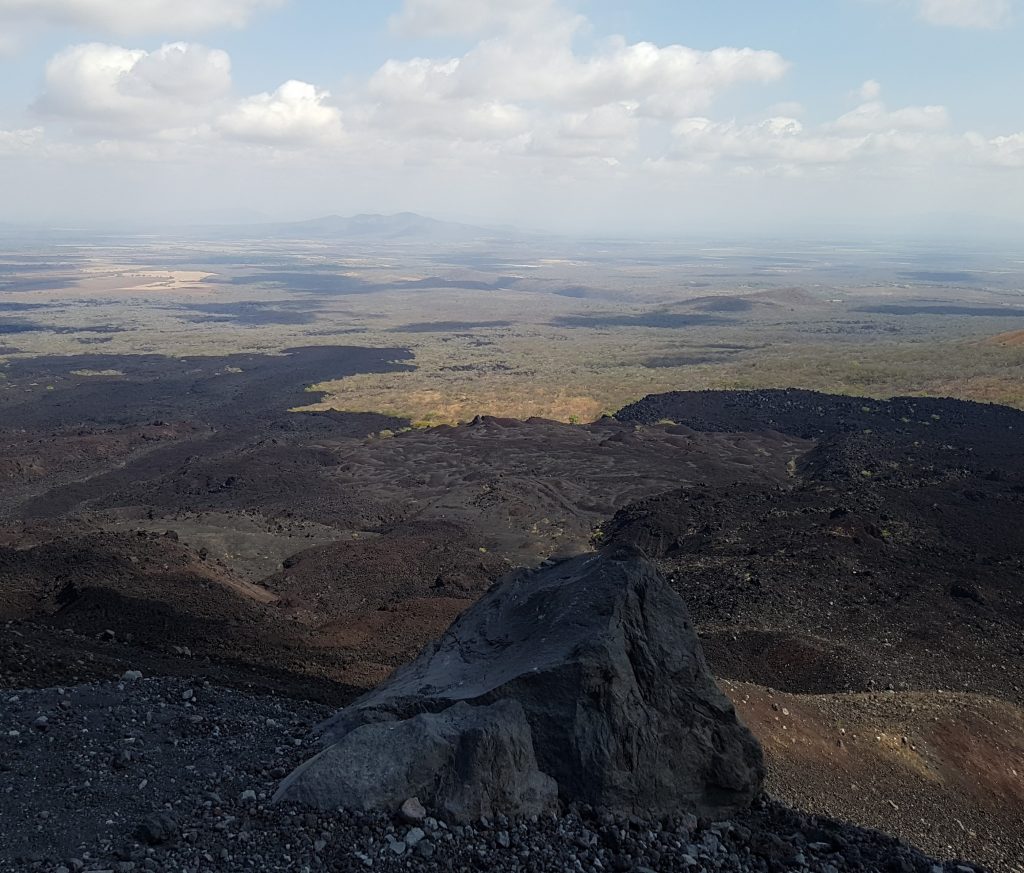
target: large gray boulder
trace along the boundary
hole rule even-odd
[[[662,814],[688,811],[719,819],[751,803],[763,780],[762,751],[710,674],[685,605],[650,561],[633,548],[618,547],[569,560],[536,572],[519,571],[504,578],[414,661],[320,726],[327,749],[293,773],[281,786],[277,799],[302,801],[324,808],[343,806],[396,808],[404,797],[416,795],[438,814],[458,819],[462,813],[450,806],[450,754],[432,740],[420,742],[435,730],[434,723],[416,719],[426,712],[459,719],[480,708],[510,724],[507,734],[494,726],[487,743],[514,742],[515,752],[478,754],[472,767],[458,771],[494,811],[513,815],[545,804],[544,781],[533,774],[533,763],[556,782],[560,798],[624,812]],[[416,772],[405,787],[391,780],[395,749],[406,741],[370,742],[388,733],[408,739],[410,751],[398,766]],[[392,786],[372,801],[359,792],[377,777]],[[494,703],[514,700],[517,709],[494,709]],[[516,722],[521,713],[529,729],[525,738]],[[422,772],[413,766],[418,753],[424,757]]]
[[[370,723],[354,729],[296,770],[282,785],[278,795],[316,807],[395,811],[410,797],[426,797],[437,814],[449,820],[463,822],[503,813],[524,816],[540,814],[557,808],[557,786],[552,778],[538,771],[528,722],[518,701],[502,700],[485,707],[458,703],[439,713],[425,713],[403,720]]]

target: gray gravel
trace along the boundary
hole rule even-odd
[[[864,870],[903,873],[972,873],[984,868],[951,862],[942,865],[883,835],[793,812],[765,799],[735,822],[707,822],[684,815],[653,822],[614,816],[585,808],[518,822],[499,818],[451,828],[425,815],[411,803],[402,816],[337,812],[326,814],[267,802],[281,777],[311,752],[306,737],[328,710],[320,706],[243,693],[175,679],[127,677],[122,682],[0,693],[0,871],[204,873],[219,871],[544,871],[814,871],[818,873]]]
[[[151,680],[125,674],[123,681],[28,691],[0,691],[0,834],[0,867],[21,858],[12,869],[24,869],[25,859],[69,859],[91,850],[95,856],[125,842],[145,816],[165,808],[186,819],[216,795],[233,804],[246,789],[265,799],[292,765],[310,752],[303,747],[311,729],[329,710],[316,705],[242,693],[178,679]]]

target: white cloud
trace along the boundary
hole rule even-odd
[[[449,141],[467,161],[501,153],[565,159],[617,161],[636,151],[640,125],[674,119],[708,107],[723,90],[746,83],[762,84],[778,80],[789,64],[777,52],[725,47],[706,52],[679,45],[658,46],[650,42],[628,43],[622,38],[605,39],[586,54],[575,49],[576,36],[586,21],[554,0],[524,0],[515,4],[488,0],[408,0],[392,24],[402,32],[420,35],[469,34],[485,36],[460,57],[388,60],[369,78],[364,95],[354,97],[349,120],[359,119],[382,138],[418,138],[419,146],[408,142],[410,160],[423,160],[412,152],[428,140]]]
[[[878,81],[872,79],[864,82],[854,93],[862,102],[852,110],[844,114],[825,128],[846,133],[866,133],[892,131],[941,131],[951,126],[948,110],[942,105],[911,106],[890,111],[881,99],[882,87]]]
[[[678,45],[659,47],[651,43],[628,44],[620,40],[611,41],[591,57],[574,54],[568,38],[556,41],[548,37],[525,46],[504,39],[486,40],[464,56],[438,61],[419,58],[408,61],[390,61],[380,68],[370,81],[370,96],[383,100],[414,102],[474,99],[540,103],[570,109],[592,108],[614,102],[634,101],[640,114],[662,117],[677,115],[708,105],[720,91],[743,82],[766,83],[780,79],[788,65],[776,52],[729,48],[701,51]]]
[[[968,134],[966,140],[973,151],[973,157],[977,162],[995,167],[1015,169],[1024,169],[1024,132],[1014,134],[994,137],[988,139],[976,134]]]
[[[228,94],[231,87],[231,62],[226,52],[197,45],[178,42],[165,45],[153,52],[143,55],[132,68],[124,83],[126,93],[149,100],[169,98],[198,103],[208,102]]]
[[[918,166],[967,152],[964,141],[947,133],[950,122],[948,113],[943,106],[911,106],[889,111],[881,101],[874,100],[862,104],[833,122],[809,128],[793,117],[775,116],[755,123],[741,124],[734,121],[717,122],[703,117],[686,118],[672,128],[675,140],[671,155],[677,160],[713,163],[721,161],[742,162],[746,172],[785,170],[797,172],[803,168],[836,166],[858,162],[885,168],[887,164],[898,172],[912,165]],[[866,93],[879,94],[881,87],[871,87]]]
[[[399,33],[412,36],[476,36],[498,32],[536,32],[539,28],[565,18],[565,13],[555,0],[466,0],[406,0],[401,11],[391,18],[391,27]]]
[[[1006,25],[1011,19],[1013,10],[1011,0],[918,0],[918,14],[924,21],[937,26],[980,29],[991,29]]]
[[[44,129],[39,127],[27,129],[5,130],[0,129],[0,157],[21,154],[27,154],[36,150],[43,143]]]
[[[35,107],[58,121],[70,121],[83,154],[154,159],[166,147],[208,157],[262,145],[269,156],[293,151],[394,166],[474,166],[485,172],[506,171],[506,160],[530,160],[557,173],[589,172],[594,167],[638,168],[661,159],[706,168],[721,163],[743,173],[790,173],[855,164],[899,169],[941,160],[1014,168],[1024,163],[1024,147],[1018,134],[992,138],[952,133],[949,112],[941,105],[886,107],[879,82],[869,79],[855,91],[862,103],[827,124],[799,120],[800,104],[779,103],[761,121],[714,120],[706,111],[726,88],[777,81],[787,70],[787,62],[775,52],[726,47],[707,51],[611,38],[584,55],[573,46],[578,21],[551,2],[526,3],[521,12],[547,16],[560,25],[533,35],[516,30],[498,5],[481,6],[501,30],[457,57],[392,60],[336,101],[329,92],[311,83],[291,80],[272,91],[241,98],[232,95],[231,60],[225,52],[190,43],[172,43],[150,52],[97,43],[72,46],[55,56],[46,67],[46,87]],[[7,132],[2,139],[6,153],[40,141],[41,130]],[[416,0],[405,8],[422,15],[427,8],[461,8],[456,0]]]
[[[872,79],[864,81],[857,91],[857,96],[863,101],[874,101],[880,98],[882,90],[880,83]]]
[[[317,89],[313,84],[292,80],[285,83],[272,93],[261,93],[246,99],[219,119],[218,127],[229,136],[238,139],[270,144],[291,145],[333,141],[340,137],[342,130],[340,110],[329,103],[330,93]]]
[[[678,160],[705,162],[728,161],[761,164],[772,170],[782,164],[796,166],[836,164],[850,161],[864,145],[864,138],[835,136],[808,133],[798,119],[776,116],[753,124],[740,124],[734,121],[716,122],[700,116],[683,120],[674,126],[675,146],[670,156]]]
[[[496,106],[569,112],[590,111],[609,104],[633,103],[636,114],[658,117],[677,117],[708,106],[721,91],[741,83],[767,83],[780,79],[789,65],[777,52],[725,47],[706,52],[679,45],[658,46],[649,42],[628,43],[622,38],[610,38],[587,55],[576,52],[573,41],[586,20],[554,0],[407,0],[393,22],[402,32],[488,35],[463,56],[443,59],[390,60],[369,81],[369,96],[380,103],[431,105],[432,113],[445,106],[465,115],[465,101]]]
[[[614,140],[634,136],[637,130],[637,120],[635,116],[635,104],[623,103],[601,105],[593,109],[568,114],[561,118],[559,124],[559,132],[567,138],[591,140],[596,139]]]
[[[618,159],[634,152],[642,124],[662,124],[708,108],[723,91],[744,84],[765,84],[781,79],[789,65],[777,52],[728,47],[704,51],[682,46],[608,39],[584,54],[573,45],[584,20],[554,0],[524,0],[515,4],[469,0],[408,0],[395,22],[402,29],[490,34],[459,57],[388,60],[361,86],[357,85],[338,102],[316,85],[290,80],[276,90],[237,100],[231,97],[231,65],[226,53],[189,43],[172,43],[152,52],[99,43],[72,46],[55,56],[46,67],[46,87],[35,108],[53,117],[69,120],[82,136],[183,139],[223,137],[268,145],[339,144],[342,139],[342,113],[344,109],[346,140],[374,141],[419,162],[416,150],[427,140],[513,154]],[[140,14],[157,0],[147,0],[135,11]]]
[[[939,105],[915,106],[889,111],[881,101],[873,100],[864,103],[837,119],[832,126],[837,130],[845,132],[873,132],[891,130],[917,130],[932,131],[946,129],[950,124],[949,114],[945,107]]]
[[[571,15],[555,16],[556,7],[551,3],[528,4],[518,12],[549,16],[551,25],[538,31],[521,31],[507,24],[503,7],[484,3],[480,14],[491,15],[506,30],[480,42],[462,56],[442,59],[418,58],[386,61],[369,80],[366,92],[368,103],[360,112],[375,129],[466,142],[491,142],[515,154],[618,158],[633,150],[638,124],[642,119],[674,119],[709,106],[722,91],[743,83],[764,84],[781,78],[788,63],[776,52],[727,47],[705,52],[679,45],[659,46],[646,42],[630,44],[621,39],[607,40],[589,54],[577,53],[572,44],[580,21]],[[406,12],[423,13],[425,7],[454,9],[459,3],[425,0],[407,6]]]
[[[190,33],[225,26],[242,27],[255,12],[280,5],[284,0],[0,0],[0,21],[18,21],[59,26],[99,28],[120,35],[151,33]]]
[[[637,117],[635,104],[617,103],[603,105],[592,109],[556,115],[545,122],[534,125],[528,133],[514,144],[513,149],[527,155],[559,158],[600,159],[616,165],[638,150],[641,121]]]
[[[89,43],[69,47],[52,58],[45,69],[45,90],[35,106],[39,111],[71,120],[86,127],[127,134],[164,129],[180,124],[193,124],[203,120],[210,107],[229,93],[231,85],[231,60],[225,52],[190,43],[170,43],[152,52],[98,43]]]
[[[220,135],[232,139],[279,146],[314,145],[338,139],[341,133],[341,111],[330,103],[329,94],[311,84],[290,80],[271,93],[262,93],[238,100],[232,96],[231,60],[226,52],[191,43],[171,43],[151,52],[98,43],[71,46],[53,57],[45,68],[45,90],[36,103],[35,110],[52,118],[69,122],[81,138],[98,138],[110,152],[119,140],[162,139],[178,143],[191,142],[212,145]],[[145,148],[132,153],[151,154]]]

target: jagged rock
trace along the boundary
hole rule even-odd
[[[427,813],[417,797],[410,797],[401,806],[399,810],[399,816],[401,820],[409,824],[420,824],[425,820]]]
[[[530,735],[540,770],[556,780],[561,798],[616,810],[662,814],[688,811],[718,819],[750,803],[764,779],[761,749],[712,679],[684,604],[651,563],[633,548],[617,547],[534,572],[519,571],[504,578],[414,661],[321,726],[324,741],[333,744],[294,773],[281,787],[277,799],[301,800],[321,807],[397,805],[413,794],[443,815],[448,796],[430,787],[427,774],[436,772],[447,753],[440,716],[424,717],[422,713],[436,713],[462,721],[482,707],[487,719],[524,714],[530,728],[525,739],[518,729],[507,732],[524,748]],[[483,792],[508,780],[502,768],[464,774]],[[399,773],[421,758],[430,762],[411,784],[393,784]],[[522,708],[496,710],[492,704],[509,698]],[[477,763],[506,762],[496,749]],[[363,771],[355,780],[344,771],[358,764]],[[489,720],[490,738],[506,736]]]
[[[375,722],[356,728],[295,771],[280,787],[275,798],[302,802],[324,809],[343,807],[352,809],[396,811],[411,794],[429,798],[439,814],[453,821],[466,822],[502,812],[526,817],[554,810],[557,804],[557,787],[554,780],[538,771],[529,726],[519,702],[503,699],[485,707],[458,703],[437,714],[424,713],[401,721]]]
[[[179,823],[171,813],[161,812],[152,815],[139,824],[136,835],[141,841],[149,845],[156,845],[167,842],[177,834],[179,829]]]

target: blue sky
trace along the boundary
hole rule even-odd
[[[371,3],[282,0],[0,0],[0,182],[9,194],[0,205],[0,220],[149,219],[254,211],[279,219],[331,212],[417,210],[448,217],[574,230],[669,232],[701,226],[766,229],[782,221],[795,230],[829,226],[901,231],[969,217],[997,223],[1024,221],[1024,3],[1014,0],[787,0],[756,2],[564,0],[399,0]]]

